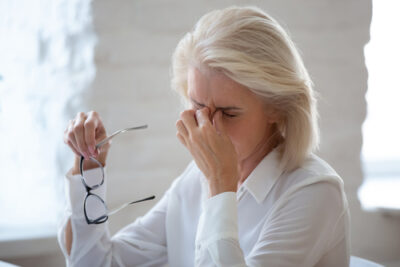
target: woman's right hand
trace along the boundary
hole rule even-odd
[[[79,167],[80,157],[84,156],[86,160],[90,157],[95,157],[104,167],[106,160],[107,154],[111,143],[107,143],[101,146],[100,149],[96,149],[95,145],[107,137],[106,132],[100,117],[97,112],[91,111],[87,113],[79,112],[74,119],[70,120],[68,126],[64,132],[64,143],[68,145],[75,154],[75,161],[72,174],[79,174]],[[92,167],[87,165],[87,169],[98,167],[94,162]]]

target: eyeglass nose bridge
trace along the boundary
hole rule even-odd
[[[80,160],[80,168],[81,180],[86,189],[87,192],[91,191],[89,190],[94,190],[98,188],[104,184],[105,177],[104,170],[104,169],[101,163],[96,159],[92,157],[89,158],[89,159],[97,164],[101,170],[102,174],[102,179],[100,183],[92,186],[89,186],[86,182],[83,173],[83,169],[84,157],[82,156]]]

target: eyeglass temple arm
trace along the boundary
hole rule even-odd
[[[130,202],[129,204],[133,204],[141,202],[150,200],[155,199],[155,196],[154,195],[143,199],[142,199]]]
[[[143,199],[138,200],[127,203],[126,203],[115,209],[107,213],[108,216],[112,215],[116,213],[126,207],[131,204],[133,204],[145,201],[151,200],[155,198],[154,194],[153,196],[148,197]]]
[[[112,134],[101,141],[97,144],[96,143],[96,148],[98,148],[100,147],[114,137],[119,134],[124,132],[129,131],[141,129],[144,129],[148,127],[148,125],[140,125],[142,126],[138,126],[124,129],[120,130],[117,131]]]

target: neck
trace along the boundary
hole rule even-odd
[[[257,147],[254,152],[244,159],[239,162],[240,178],[238,182],[238,188],[240,187],[242,183],[243,183],[264,157],[270,153],[279,143],[279,138],[274,138],[273,134],[267,141],[260,143]]]

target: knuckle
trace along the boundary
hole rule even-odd
[[[186,112],[186,109],[184,112],[183,110],[180,114],[180,118],[183,118],[185,116]]]
[[[202,116],[204,116],[206,111],[205,108],[203,108],[198,110],[197,109],[197,113]]]
[[[192,110],[185,110],[181,112],[181,117],[192,115],[194,114],[194,111]]]
[[[72,139],[74,139],[74,133],[70,131],[67,133],[67,136],[68,142],[71,142]]]
[[[84,127],[87,128],[85,127],[90,127],[94,126],[94,122],[91,120],[86,120],[84,123]]]
[[[99,119],[100,116],[99,116],[98,112],[97,112],[93,110],[92,110],[88,112],[88,117],[92,117],[98,119]]]
[[[81,123],[77,123],[79,124],[75,124],[73,127],[73,129],[75,132],[79,132],[83,131],[84,125]]]
[[[72,140],[69,140],[65,143],[72,148],[74,148],[74,146],[72,142],[70,141]]]

